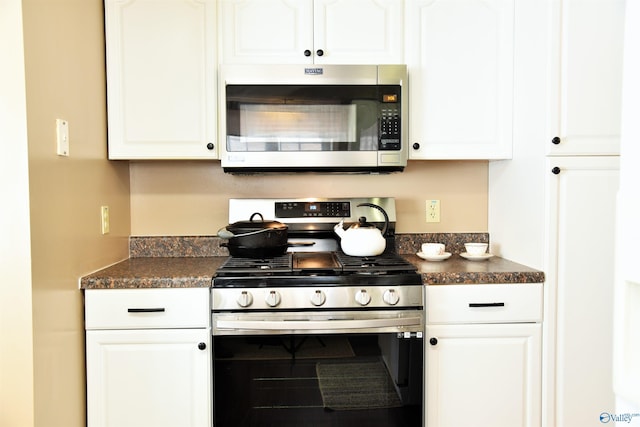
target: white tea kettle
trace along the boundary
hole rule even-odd
[[[341,240],[341,247],[344,253],[351,256],[376,256],[382,254],[386,247],[386,241],[385,236],[388,226],[388,216],[384,209],[377,205],[369,203],[362,203],[357,205],[358,207],[363,206],[368,206],[380,210],[384,216],[385,222],[383,229],[379,230],[375,225],[366,222],[366,217],[360,217],[358,223],[352,224],[346,231],[343,227],[344,222],[343,220],[334,226],[334,230]]]

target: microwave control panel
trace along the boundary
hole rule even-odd
[[[394,106],[385,106],[381,109],[380,116],[380,127],[379,150],[398,150],[401,148],[400,139],[400,116],[398,108]]]
[[[378,150],[401,150],[401,134],[400,93],[400,87],[389,85],[387,86],[380,86],[378,94],[379,106],[378,114],[379,122],[379,137]]]

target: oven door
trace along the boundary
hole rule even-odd
[[[262,426],[316,426],[419,427],[423,425],[423,312],[415,310],[374,311],[307,313],[214,313],[213,359],[214,391],[214,426],[219,427]]]

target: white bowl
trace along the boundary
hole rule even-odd
[[[464,244],[466,252],[466,253],[470,255],[481,255],[485,253],[488,247],[488,243],[466,243]]]

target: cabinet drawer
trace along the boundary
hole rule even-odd
[[[427,322],[432,324],[437,323],[494,323],[517,322],[540,322],[542,318],[542,283],[533,283],[531,284],[514,284],[460,285],[427,286]]]
[[[85,321],[86,329],[129,329],[174,328],[197,328],[210,326],[209,288],[182,288],[180,289],[126,289],[104,290],[85,290]]]

